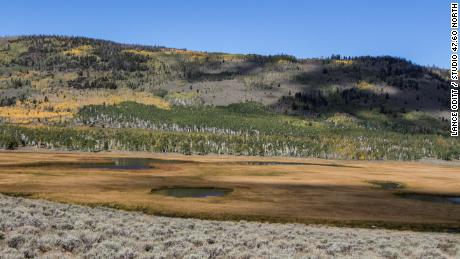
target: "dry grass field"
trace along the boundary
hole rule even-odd
[[[100,205],[131,210],[139,210],[150,214],[208,219],[253,220],[280,222],[318,223],[339,225],[429,230],[460,230],[460,204],[440,203],[402,198],[394,193],[421,193],[441,195],[460,196],[460,166],[453,163],[418,162],[340,161],[313,159],[212,156],[187,156],[171,154],[125,153],[69,153],[16,151],[0,153],[0,192],[11,195],[20,195],[67,203],[95,206]],[[178,198],[152,193],[152,189],[175,186],[188,187],[219,187],[233,190],[223,197],[189,198]],[[156,158],[150,164],[154,168],[139,170],[124,170],[79,166],[85,163],[105,163],[115,157]],[[390,183],[390,188],[384,188],[374,183]]]

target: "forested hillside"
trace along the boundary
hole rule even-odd
[[[300,59],[287,55],[264,56],[201,52],[155,46],[144,46],[120,44],[108,41],[77,37],[47,36],[24,36],[11,38],[0,38],[0,147],[11,149],[28,146],[58,149],[95,151],[100,150],[139,150],[157,152],[179,152],[189,154],[219,153],[224,154],[300,156],[347,159],[418,159],[425,158],[460,159],[460,142],[448,135],[448,113],[449,89],[447,70],[420,66],[403,59],[392,57],[343,57],[336,55],[322,59]]]

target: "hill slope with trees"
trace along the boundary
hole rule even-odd
[[[448,118],[449,87],[447,70],[416,65],[404,59],[393,57],[343,57],[336,55],[322,59],[300,59],[287,55],[265,56],[202,52],[156,46],[130,45],[101,40],[79,37],[49,36],[20,36],[0,39],[0,147],[12,149],[23,146],[34,146],[57,149],[94,151],[106,149],[143,150],[158,152],[178,152],[190,154],[223,153],[228,154],[302,156],[347,159],[416,159],[427,158],[460,159],[460,141],[449,137]]]

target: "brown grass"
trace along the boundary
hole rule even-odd
[[[100,153],[4,152],[0,154],[0,192],[32,194],[34,198],[42,198],[56,201],[89,205],[102,205],[162,215],[216,219],[240,219],[285,222],[320,222],[341,225],[376,226],[421,229],[460,228],[460,205],[434,203],[404,199],[394,195],[396,191],[460,195],[460,171],[457,165],[439,165],[415,162],[386,162],[336,161],[313,159],[264,158],[219,156],[190,156],[137,153]],[[55,162],[104,161],[113,156],[148,157],[188,160],[196,163],[176,163],[156,164],[154,169],[133,171],[121,171],[102,169],[88,169],[42,163]],[[151,189],[163,186],[204,186],[232,188],[233,192],[224,197],[194,198],[174,198],[150,193]],[[254,160],[267,161],[301,162],[305,165],[248,165],[241,162]],[[405,188],[401,190],[387,190],[376,188],[373,181],[402,183]],[[29,166],[42,161],[41,166]]]

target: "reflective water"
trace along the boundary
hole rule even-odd
[[[426,194],[408,193],[401,193],[397,195],[403,198],[417,200],[430,202],[443,203],[447,203],[460,205],[460,196],[446,196]]]
[[[179,198],[184,198],[188,197],[197,198],[203,198],[213,196],[215,197],[224,196],[233,191],[230,189],[226,188],[206,187],[163,187],[165,188],[153,189],[152,193],[164,195]]]
[[[369,181],[369,183],[379,187],[379,188],[387,190],[403,189],[404,188],[404,184],[396,182],[384,181]]]
[[[135,170],[150,169],[155,167],[151,164],[158,161],[154,159],[144,158],[112,158],[110,162],[104,162],[102,163],[98,162],[82,163],[78,166],[81,168],[88,168],[105,169],[128,170]]]
[[[22,164],[4,165],[0,165],[0,167],[14,167],[18,166],[25,167],[56,167],[63,168],[61,167],[75,168],[98,169],[126,170],[139,170],[155,168],[155,164],[171,164],[194,163],[193,161],[171,160],[167,160],[151,158],[144,158],[122,157],[118,157],[116,158],[106,158],[105,161],[95,160],[69,161],[46,161],[27,163]]]

